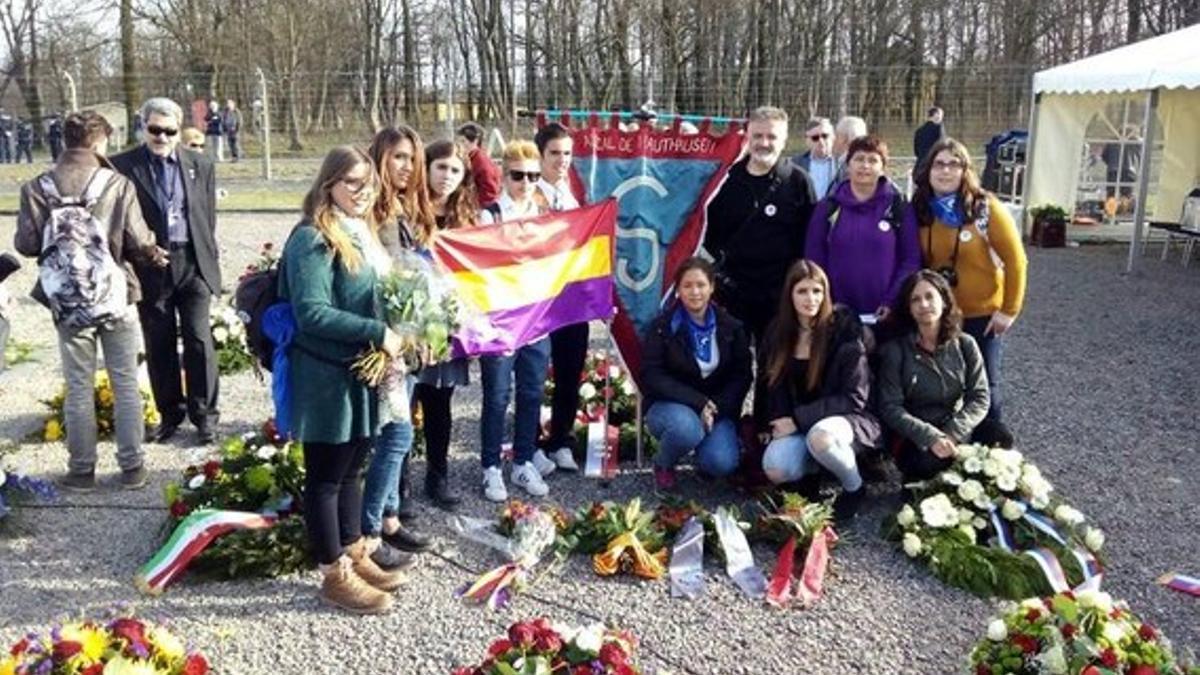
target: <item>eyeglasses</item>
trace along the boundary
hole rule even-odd
[[[370,191],[374,190],[374,183],[368,179],[342,179],[341,182],[351,194],[357,195],[365,190]]]
[[[176,128],[171,128],[161,127],[154,125],[146,126],[146,131],[149,135],[156,136],[164,135],[168,137],[173,137],[180,131]]]
[[[815,142],[822,140],[827,140],[830,136],[830,134],[826,133],[810,135],[809,134],[808,139]]]
[[[508,170],[508,176],[512,181],[517,182],[524,180],[531,182],[537,182],[541,177],[541,173],[533,171],[528,172],[513,170]]]
[[[965,165],[958,160],[948,160],[950,161],[934,160],[931,167],[936,170],[944,170],[955,171],[962,170]]]
[[[197,149],[201,150],[205,147],[204,143],[193,142],[188,144],[188,147],[192,149]]]

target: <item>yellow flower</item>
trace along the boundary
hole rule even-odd
[[[157,652],[171,662],[181,659],[185,656],[185,647],[181,640],[168,631],[160,627],[156,627],[150,630],[148,638],[150,643],[155,647]]]
[[[7,657],[0,661],[0,675],[15,675],[16,661],[15,657]]]
[[[57,418],[52,418],[46,421],[44,429],[44,440],[48,442],[53,442],[62,439],[63,435],[62,425]]]
[[[107,663],[103,671],[103,675],[157,675],[157,670],[152,663],[145,661],[127,659],[124,655],[120,655]]]
[[[95,374],[95,380],[94,384],[97,389],[110,386],[107,370],[98,370]]]
[[[100,661],[108,647],[108,639],[105,633],[92,627],[80,625],[70,625],[63,628],[61,632],[63,639],[79,643],[82,647],[81,654],[90,662]]]
[[[107,408],[111,408],[115,401],[115,394],[110,388],[103,388],[98,393],[98,399],[101,405]]]

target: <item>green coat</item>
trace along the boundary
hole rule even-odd
[[[291,407],[293,436],[302,442],[337,444],[375,436],[379,422],[376,391],[355,378],[348,365],[370,345],[382,345],[386,328],[377,292],[376,273],[365,261],[353,275],[334,257],[324,238],[311,223],[304,221],[297,225],[284,248],[278,296],[291,302],[297,326],[296,336],[289,354],[292,397]]]

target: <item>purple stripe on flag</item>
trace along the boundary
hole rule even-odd
[[[506,354],[533,342],[560,327],[595,319],[608,320],[614,315],[612,275],[568,283],[558,295],[526,306],[488,313],[482,326],[469,325],[453,337],[453,358]]]

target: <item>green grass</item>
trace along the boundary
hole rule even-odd
[[[10,339],[4,351],[7,368],[24,363],[31,362],[37,362],[37,358],[34,355],[38,348],[35,344]]]

